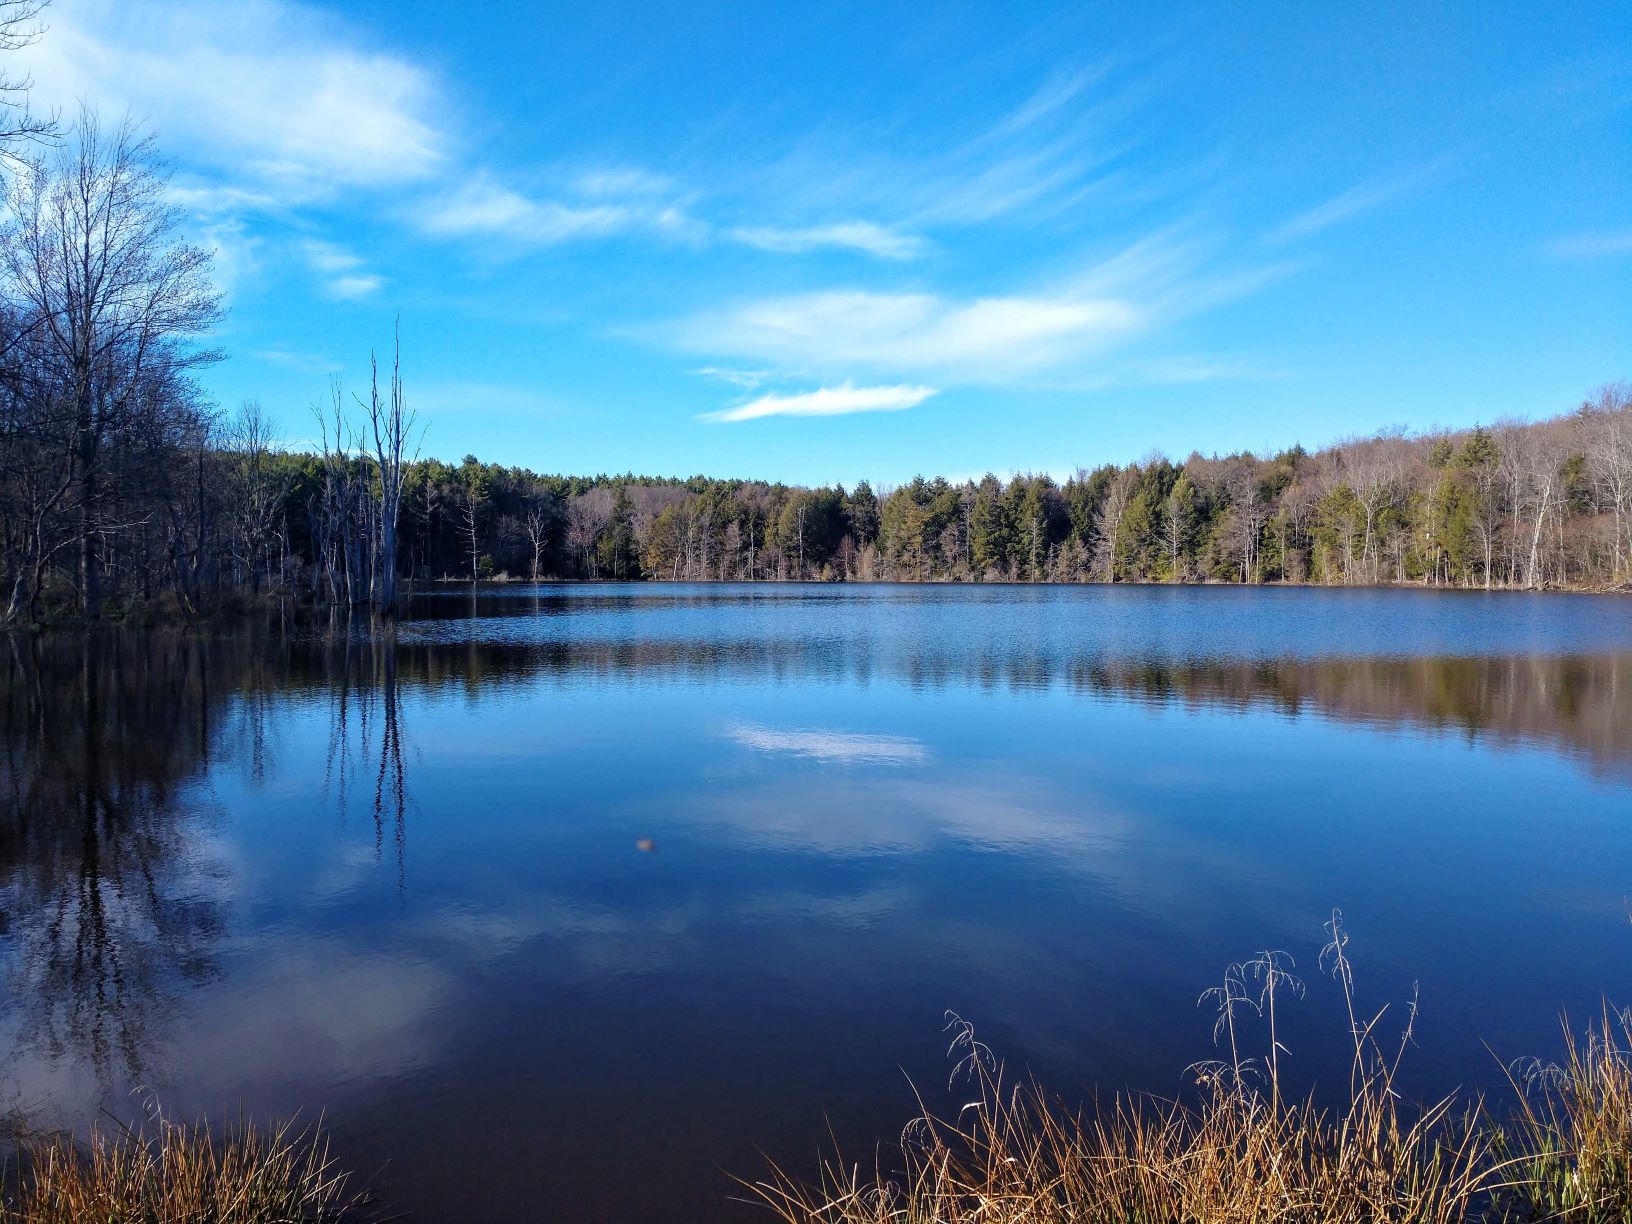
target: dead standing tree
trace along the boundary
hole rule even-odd
[[[378,576],[374,591],[376,613],[386,617],[395,617],[397,600],[397,531],[404,483],[406,447],[416,420],[416,415],[406,410],[400,366],[400,327],[394,337],[393,363],[388,398],[381,398],[377,362],[371,353],[371,392],[366,407],[371,429],[378,484],[377,531],[373,537],[376,547],[373,569]]]

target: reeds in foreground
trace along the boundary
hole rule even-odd
[[[1192,1067],[1200,1092],[1188,1103],[1136,1095],[1084,1110],[1068,1110],[1034,1084],[1006,1085],[1002,1067],[965,1021],[949,1014],[956,1077],[968,1076],[971,1100],[949,1119],[925,1109],[904,1130],[896,1158],[868,1169],[833,1158],[812,1185],[777,1168],[749,1188],[787,1224],[1444,1224],[1461,1221],[1632,1224],[1632,1017],[1611,1013],[1581,1041],[1571,1041],[1563,1064],[1515,1069],[1515,1085],[1525,1090],[1516,1114],[1498,1123],[1477,1097],[1408,1105],[1395,1087],[1416,1014],[1413,1003],[1403,1034],[1385,1048],[1377,1035],[1384,1011],[1368,1018],[1357,1010],[1342,914],[1334,912],[1320,964],[1344,992],[1354,1051],[1345,1103],[1330,1110],[1286,1093],[1273,1030],[1275,1006],[1302,991],[1289,956],[1273,952],[1229,968],[1222,985],[1202,996],[1219,1009],[1217,1039],[1224,1058]],[[1263,1020],[1270,1049],[1263,1060],[1242,1057],[1240,1039],[1247,1019]]]
[[[1600,1021],[1579,1039],[1566,1028],[1566,1054],[1562,1063],[1545,1064],[1532,1060],[1515,1067],[1511,1077],[1522,1102],[1518,1114],[1496,1130],[1495,1149],[1506,1155],[1504,1183],[1498,1193],[1504,1207],[1503,1219],[1568,1221],[1572,1224],[1632,1224],[1632,1009],[1615,1012],[1606,1006]]]
[[[332,1224],[349,1217],[362,1201],[347,1191],[347,1176],[338,1170],[318,1129],[297,1130],[287,1124],[262,1132],[247,1121],[217,1135],[201,1124],[181,1124],[160,1117],[150,1132],[124,1128],[98,1129],[82,1144],[63,1137],[22,1140],[13,1194],[0,1205],[0,1224]]]

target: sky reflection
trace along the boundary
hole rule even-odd
[[[1312,963],[1331,906],[1349,913],[1361,993],[1378,1006],[1424,988],[1413,1090],[1492,1082],[1493,1057],[1552,1051],[1560,1006],[1579,1014],[1626,985],[1632,654],[1596,614],[1559,618],[1533,652],[1482,649],[1536,629],[1474,618],[1454,599],[1429,635],[1470,634],[1451,654],[1310,656],[1117,654],[1107,642],[1139,637],[1139,598],[1118,593],[1113,637],[1096,627],[1111,605],[1077,592],[978,592],[960,609],[947,596],[769,600],[588,596],[562,595],[552,613],[412,622],[395,645],[342,636],[297,642],[155,636],[27,644],[1,673],[0,965],[13,988],[0,1008],[0,1094],[58,1122],[138,1109],[137,1085],[180,1112],[328,1113],[342,1154],[425,1219],[500,1220],[540,1192],[633,1219],[658,1218],[638,1187],[618,1190],[621,1161],[661,1164],[694,1218],[728,1218],[724,1169],[753,1172],[759,1152],[805,1154],[834,1126],[862,1144],[895,1132],[912,1103],[900,1070],[927,1088],[942,1082],[938,1017],[951,1006],[1005,1053],[1068,1092],[1135,1084],[1170,1092],[1209,1046],[1195,997],[1227,960],[1277,945]],[[1300,1075],[1336,1074],[1341,1019],[1315,983],[1286,1028]],[[1376,602],[1282,604],[1259,628],[1279,637],[1341,634],[1343,618]],[[481,1192],[446,1198],[453,1168],[484,1169]],[[863,645],[851,618],[881,626]],[[1180,636],[1207,641],[1208,617]],[[713,640],[688,618],[715,616]]]

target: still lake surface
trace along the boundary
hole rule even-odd
[[[1195,1000],[1228,963],[1269,947],[1293,953],[1310,989],[1284,1020],[1294,1073],[1314,1082],[1341,1074],[1342,1005],[1315,963],[1332,906],[1346,911],[1361,996],[1400,1017],[1417,981],[1422,1005],[1405,1080],[1420,1093],[1501,1082],[1499,1059],[1558,1051],[1560,1011],[1584,1021],[1603,996],[1632,997],[1632,600],[1608,597],[1275,589],[648,585],[490,588],[419,595],[391,643],[348,631],[300,636],[139,634],[11,640],[0,666],[0,1105],[73,1126],[104,1110],[138,1117],[149,1092],[173,1115],[325,1115],[340,1158],[416,1219],[454,1224],[539,1218],[630,1223],[761,1218],[729,1198],[768,1156],[810,1173],[830,1127],[864,1161],[915,1108],[909,1081],[947,1103],[942,1012],[954,1008],[1006,1059],[1070,1098],[1131,1086],[1178,1093],[1188,1064],[1211,1054],[1211,1021]]]

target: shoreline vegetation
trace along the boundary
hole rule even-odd
[[[0,1183],[8,1192],[0,1196],[0,1224],[337,1224],[369,1218],[370,1199],[349,1189],[351,1178],[330,1155],[328,1141],[320,1128],[278,1124],[265,1131],[242,1119],[233,1127],[214,1131],[205,1123],[184,1124],[159,1116],[149,1128],[97,1125],[83,1142],[62,1134],[32,1135],[25,1130],[10,1142],[15,1152]]]
[[[1012,1082],[969,1022],[948,1012],[952,1079],[961,1107],[944,1117],[925,1106],[870,1166],[832,1155],[811,1182],[771,1164],[767,1177],[741,1185],[786,1224],[1402,1224],[1623,1224],[1632,1217],[1632,1010],[1615,1011],[1606,1001],[1600,1019],[1577,1038],[1566,1025],[1563,1061],[1522,1060],[1505,1068],[1512,1103],[1498,1110],[1480,1096],[1457,1094],[1420,1104],[1405,1098],[1401,1074],[1418,1018],[1414,996],[1402,1009],[1366,1011],[1358,998],[1342,914],[1334,910],[1318,962],[1345,1002],[1352,1053],[1346,1091],[1330,1106],[1291,1091],[1276,1016],[1306,991],[1290,955],[1272,950],[1231,966],[1199,1002],[1214,1010],[1216,1056],[1186,1069],[1197,1090],[1187,1101],[1133,1093],[1071,1109],[1033,1082]]]
[[[1632,588],[1632,386],[1608,385],[1572,414],[1546,421],[1411,435],[1398,431],[1309,451],[1146,460],[1079,471],[1061,483],[1044,474],[959,482],[918,478],[894,489],[635,476],[556,477],[468,458],[459,465],[405,458],[415,424],[395,369],[385,389],[374,378],[358,422],[348,421],[345,393],[337,387],[321,453],[281,451],[258,405],[191,420],[192,442],[147,440],[162,465],[100,487],[94,520],[68,495],[42,507],[28,493],[50,482],[20,471],[43,459],[4,430],[29,414],[0,416],[0,497],[5,595],[0,624],[158,623],[357,608],[394,616],[401,589],[479,582],[814,582],[1241,585],[1621,592]],[[27,427],[36,439],[49,431],[37,418]]]
[[[1230,966],[1198,1002],[1212,1011],[1215,1056],[1185,1068],[1194,1091],[1183,1100],[1137,1091],[1071,1108],[1033,1081],[1013,1082],[970,1022],[947,1013],[956,1112],[940,1116],[919,1095],[920,1113],[866,1165],[832,1154],[809,1181],[773,1163],[759,1180],[737,1179],[741,1191],[786,1224],[1538,1224],[1622,1224],[1632,1216],[1632,1011],[1605,1006],[1580,1037],[1566,1023],[1562,1061],[1520,1060],[1504,1068],[1508,1101],[1498,1108],[1479,1095],[1456,1093],[1424,1103],[1407,1098],[1402,1073],[1418,1020],[1416,999],[1370,1012],[1358,996],[1343,915],[1334,909],[1317,968],[1345,1003],[1351,1054],[1346,1088],[1330,1105],[1293,1090],[1277,1018],[1308,989],[1289,953],[1269,950]],[[153,1129],[94,1127],[87,1140],[20,1131],[11,1141],[0,1204],[1,1224],[335,1224],[380,1216],[373,1197],[352,1192],[320,1129],[279,1124],[264,1132],[245,1122],[218,1132],[158,1116]]]

